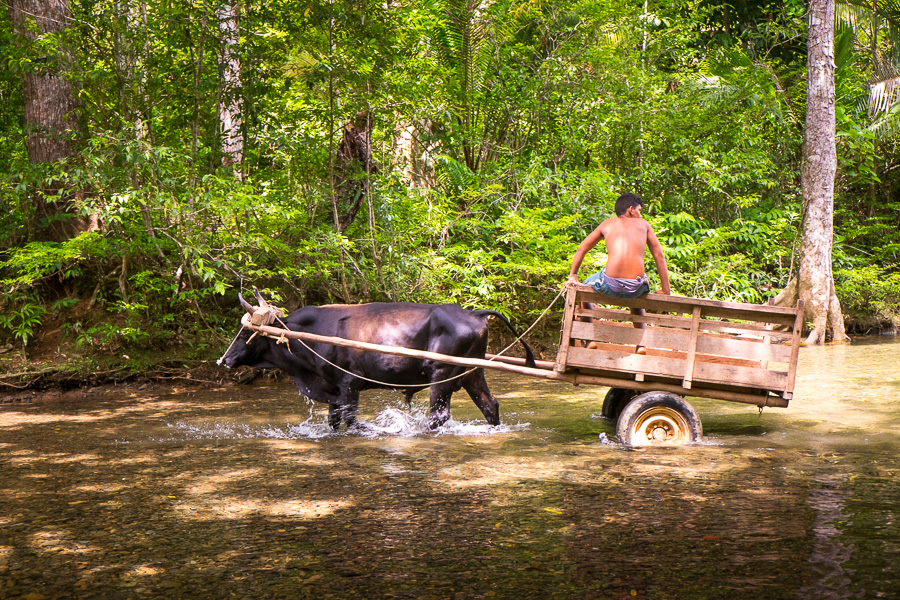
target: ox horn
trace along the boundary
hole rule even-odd
[[[254,291],[258,300],[260,308],[267,308],[268,304],[264,299],[258,289],[254,287]]]
[[[243,309],[248,313],[252,315],[255,312],[256,308],[251,305],[244,299],[240,293],[238,295],[240,303]]]

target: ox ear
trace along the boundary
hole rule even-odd
[[[251,315],[255,312],[256,308],[251,305],[244,299],[240,293],[239,293],[238,297],[241,305],[244,310]]]
[[[254,291],[259,304],[259,308],[264,308],[268,307],[268,304],[264,299],[258,289],[254,287]]]

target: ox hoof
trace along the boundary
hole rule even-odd
[[[436,430],[445,424],[450,418],[444,418],[442,419],[430,419],[428,425],[429,429]]]

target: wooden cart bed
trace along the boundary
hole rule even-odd
[[[802,304],[794,308],[716,301],[685,297],[651,294],[635,299],[621,299],[604,296],[585,285],[574,285],[568,290],[560,343],[555,369],[558,373],[570,373],[616,380],[617,388],[646,389],[649,384],[660,383],[667,389],[679,388],[682,395],[717,397],[727,396],[763,406],[786,406],[793,395],[803,318]],[[630,309],[644,309],[645,316],[633,315]],[[644,324],[644,328],[635,328],[634,323]]]

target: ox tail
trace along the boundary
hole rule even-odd
[[[483,309],[474,311],[480,316],[494,316],[500,319],[510,330],[520,342],[523,346],[526,354],[526,365],[532,368],[536,368],[535,358],[532,350],[528,344],[523,340],[518,338],[521,337],[506,316],[494,310]]]

